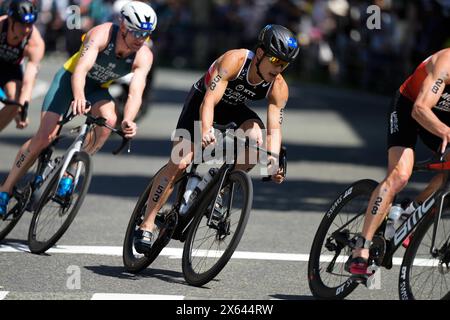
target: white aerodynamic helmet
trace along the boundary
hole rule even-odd
[[[146,31],[151,32],[155,30],[157,23],[157,16],[155,12],[149,4],[143,2],[137,1],[130,1],[123,6],[121,10],[121,16],[123,21],[127,28],[131,30]]]

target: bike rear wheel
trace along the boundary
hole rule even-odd
[[[234,171],[229,175],[229,179],[222,187],[221,192],[222,204],[226,202],[226,210],[222,210],[223,216],[216,217],[212,225],[207,225],[212,208],[216,206],[216,202],[217,188],[213,188],[208,195],[205,196],[199,206],[199,210],[193,220],[188,233],[187,239],[184,246],[182,260],[182,268],[184,276],[188,284],[195,286],[201,286],[207,283],[215,277],[225,266],[231,257],[237,246],[242,236],[250,214],[253,198],[253,187],[249,176],[244,171]]]
[[[134,239],[136,232],[143,221],[147,210],[147,203],[153,183],[153,179],[152,179],[145,190],[141,195],[130,218],[126,232],[123,247],[123,262],[127,272],[137,273],[148,267],[158,256],[165,246],[169,243],[175,227],[177,223],[177,216],[175,212],[171,210],[173,204],[178,193],[177,188],[178,184],[176,184],[174,190],[166,203],[159,212],[156,218],[155,223],[162,227],[158,238],[154,243],[150,251],[144,255],[137,252],[134,247]]]
[[[38,206],[33,215],[28,234],[28,244],[31,252],[38,254],[45,252],[59,240],[68,228],[76,216],[89,188],[92,174],[90,157],[86,152],[82,151],[75,154],[69,164],[67,171],[71,170],[79,172],[78,178],[74,184],[72,193],[64,199],[58,199],[55,195],[59,181],[59,171],[49,183],[43,193]]]
[[[9,202],[8,206],[9,210],[4,219],[0,218],[0,241],[4,239],[12,230],[16,225],[22,216],[24,212],[31,193],[31,189],[30,184],[34,176],[31,172],[36,171],[36,164],[28,172],[24,177],[17,185]]]
[[[13,195],[10,200],[8,206],[9,210],[5,218],[0,218],[0,241],[4,239],[12,230],[16,225],[22,216],[25,210],[25,204],[27,200],[28,196],[26,194],[29,194],[29,190],[25,190],[25,194],[18,196]]]
[[[377,187],[378,183],[372,180],[361,180],[354,183],[339,195],[325,215],[320,224],[312,244],[308,266],[308,280],[310,289],[315,298],[322,299],[342,299],[352,292],[356,288],[358,284],[350,278],[350,273],[344,270],[344,265],[351,253],[351,249],[348,244],[362,229],[365,213],[373,190]]]
[[[414,232],[409,245],[405,252],[400,271],[399,280],[399,295],[401,300],[450,300],[450,208],[444,208],[436,235],[435,246],[437,250],[433,255],[430,251],[432,244],[432,240],[434,224],[434,214],[430,214],[419,224]]]

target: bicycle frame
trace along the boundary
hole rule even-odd
[[[180,187],[177,194],[176,199],[177,199],[172,208],[175,208],[177,214],[180,222],[176,229],[180,230],[179,235],[180,241],[184,241],[187,235],[187,232],[192,221],[199,208],[198,207],[199,205],[212,188],[218,188],[219,191],[225,180],[225,179],[230,171],[234,168],[235,164],[229,164],[225,163],[220,167],[218,172],[212,179],[205,188],[199,195],[197,199],[192,204],[184,215],[179,215],[179,208],[181,197],[183,196],[188,178],[192,175],[195,174],[198,166],[198,164],[193,164],[189,173],[184,173],[175,183],[185,178],[185,180]],[[211,215],[209,219],[208,224],[210,223]],[[220,184],[216,183],[220,180]]]
[[[435,254],[436,250],[435,245],[436,236],[443,209],[445,197],[450,193],[450,184],[448,178],[448,172],[445,172],[444,177],[443,186],[433,194],[420,206],[413,212],[412,212],[410,216],[396,231],[394,235],[392,253],[396,251],[406,237],[411,234],[415,227],[429,214],[431,214],[433,207],[437,204],[437,209],[435,212],[434,223],[432,239],[430,250],[430,254]]]
[[[435,255],[437,251],[435,244],[436,236],[444,205],[444,200],[450,193],[450,181],[448,180],[449,172],[447,171],[443,171],[444,175],[444,179],[441,187],[424,201],[421,205],[412,212],[408,218],[396,230],[392,239],[387,242],[386,250],[381,265],[389,269],[392,267],[392,259],[394,254],[406,238],[411,235],[416,227],[427,215],[435,213],[432,240],[430,250],[430,255]],[[427,166],[428,171],[432,168],[432,164]],[[421,169],[415,167],[415,171]],[[434,168],[436,169],[445,169],[443,168]],[[383,224],[382,229],[384,230]],[[441,162],[442,165],[445,164]]]
[[[74,115],[71,114],[59,122],[59,128],[57,132],[57,138],[40,154],[38,169],[34,178],[38,175],[41,175],[43,179],[42,183],[32,189],[32,194],[28,208],[31,213],[37,209],[43,192],[55,176],[56,173],[59,172],[58,182],[61,179],[68,168],[73,157],[76,153],[81,151],[85,140],[93,125],[95,124],[99,124],[120,135],[123,139],[122,144],[117,150],[112,152],[114,155],[118,154],[129,141],[124,135],[122,131],[112,128],[106,124],[106,119],[102,118],[95,118],[88,114],[85,123],[80,127],[79,132],[73,143],[71,145],[61,157],[55,158],[59,160],[54,162],[55,165],[52,168],[49,161],[55,146],[62,137],[60,135],[63,125],[67,123],[73,119]],[[74,177],[75,186],[78,181],[82,169],[78,167]],[[50,173],[45,172],[50,165]]]
[[[435,245],[436,235],[443,209],[445,197],[450,194],[450,182],[448,179],[449,172],[444,172],[444,178],[443,185],[417,208],[411,214],[396,230],[392,239],[388,240],[384,239],[384,229],[386,224],[384,222],[379,228],[375,236],[381,231],[383,234],[383,239],[386,240],[386,249],[383,255],[383,259],[379,265],[390,269],[392,266],[392,260],[393,256],[397,250],[402,244],[405,239],[412,234],[417,225],[429,214],[437,213],[434,218],[434,224],[432,240],[432,244],[430,248],[430,254],[434,255],[437,251]],[[332,237],[345,246],[346,245],[353,247],[352,243],[352,239],[348,239],[347,236],[342,236],[341,233],[345,228],[347,226],[353,222],[357,217],[351,219],[332,234]],[[377,260],[378,256],[371,258]],[[334,256],[336,260],[338,255]]]
[[[81,127],[79,134],[71,145],[59,159],[59,160],[49,173],[45,174],[45,169],[48,164],[41,166],[39,164],[39,169],[36,173],[36,175],[41,175],[43,179],[43,183],[36,187],[33,192],[30,202],[30,211],[33,212],[37,207],[42,196],[42,193],[58,171],[59,173],[58,181],[62,178],[68,167],[72,158],[76,153],[81,151],[82,146],[93,123],[91,121],[87,120]],[[61,126],[58,131],[58,138],[56,138],[48,148],[43,151],[43,154],[47,154],[48,161],[53,151],[53,149],[60,139],[59,135],[62,128]],[[78,168],[74,178],[75,186],[77,182],[82,168]]]
[[[214,188],[218,189],[215,200],[216,202],[219,192],[226,181],[226,179],[230,172],[234,170],[236,164],[236,160],[238,156],[238,148],[233,148],[234,155],[233,156],[234,161],[230,163],[225,162],[219,169],[217,173],[200,194],[184,215],[179,215],[179,208],[181,199],[184,193],[187,181],[190,176],[196,173],[198,164],[192,164],[191,169],[188,174],[186,171],[180,178],[176,180],[175,184],[184,179],[185,179],[180,186],[176,197],[176,201],[172,207],[172,211],[175,209],[180,221],[175,230],[181,230],[181,232],[176,232],[181,242],[183,242],[186,238],[189,227],[199,208],[198,207],[204,197]],[[270,152],[259,147],[250,145],[248,139],[243,140],[237,136],[233,136],[235,147],[239,143],[244,143],[246,149],[250,147],[268,154],[268,155],[278,156]],[[234,122],[226,126],[216,126],[216,128],[222,128],[222,134],[224,138],[226,137],[228,129],[233,129]],[[228,208],[227,215],[229,214],[229,209],[234,201],[231,196],[227,205]],[[208,226],[211,225],[212,213],[215,207],[212,207],[209,215]],[[226,148],[226,139],[223,140],[224,148]],[[267,182],[267,177],[262,180]],[[224,159],[226,156],[224,153]]]

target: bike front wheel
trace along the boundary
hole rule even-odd
[[[45,252],[59,240],[68,228],[76,216],[89,188],[92,174],[90,157],[86,152],[82,151],[75,154],[71,160],[68,167],[67,172],[74,177],[74,183],[72,188],[72,192],[63,198],[56,196],[56,192],[59,181],[59,172],[56,173],[43,192],[36,210],[33,215],[28,234],[28,244],[31,252],[38,254]]]
[[[201,286],[207,283],[215,277],[225,266],[231,257],[237,246],[242,236],[250,214],[253,198],[253,187],[249,176],[244,171],[234,171],[229,176],[228,180],[221,188],[219,192],[221,203],[217,203],[218,193],[217,188],[213,188],[203,199],[199,206],[199,210],[193,220],[188,233],[187,239],[184,246],[182,260],[182,268],[184,276],[188,284],[196,286]],[[213,216],[210,220],[211,213]]]
[[[308,266],[308,280],[310,289],[315,298],[322,299],[343,299],[355,289],[359,285],[350,278],[350,273],[344,270],[344,265],[351,254],[351,249],[348,245],[362,229],[365,214],[371,195],[378,183],[372,180],[360,180],[353,184],[340,194],[326,213],[319,226],[312,244]]]
[[[435,214],[430,214],[419,224],[414,232],[410,243],[405,252],[399,275],[399,296],[401,300],[450,300],[450,207],[443,210],[437,231],[434,246],[436,250],[432,250],[432,243]],[[436,206],[430,210],[436,211]]]

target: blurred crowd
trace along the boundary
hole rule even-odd
[[[290,69],[288,75],[310,81],[327,81],[376,91],[387,92],[394,90],[419,62],[432,53],[450,45],[450,0],[371,0],[163,0],[148,1],[158,14],[158,26],[153,38],[157,64],[179,68],[205,68],[218,56],[228,49],[243,47],[253,49],[260,29],[269,22],[286,26],[296,33],[302,46],[301,57]],[[126,0],[36,0],[41,10],[38,27],[44,36],[48,51],[66,52],[70,55],[79,48],[81,34],[96,24],[117,19],[118,11]],[[75,15],[74,5],[79,8],[81,29],[68,28],[66,21]],[[380,29],[369,29],[367,22],[379,19]],[[375,11],[367,10],[374,4],[380,9],[378,18],[373,16]]]

